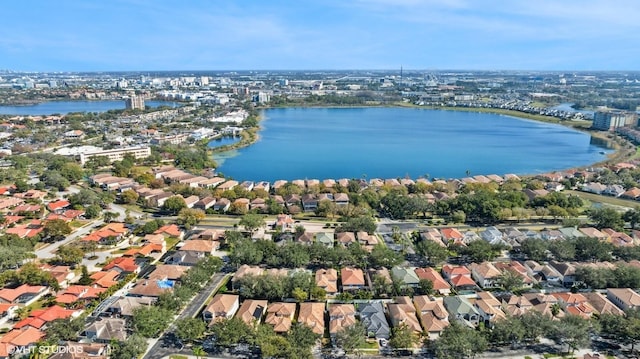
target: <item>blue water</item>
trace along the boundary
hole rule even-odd
[[[399,108],[378,108],[336,109],[312,108],[308,109],[270,109],[264,111],[259,141],[249,147],[216,156],[219,166],[218,171],[239,180],[277,180],[343,178],[400,178],[404,177],[417,178],[426,174],[433,178],[465,178],[467,170],[474,174],[535,174],[591,164],[605,159],[610,150],[590,143],[590,135],[561,126],[494,114]]]
[[[94,101],[54,101],[44,102],[33,105],[7,106],[0,106],[0,114],[11,115],[19,115],[23,116],[32,115],[41,115],[64,114],[72,112],[105,112],[109,110],[121,109],[125,109],[125,104],[124,100],[98,100]],[[145,101],[146,106],[155,107],[164,106],[177,107],[181,105],[175,102],[157,101]]]

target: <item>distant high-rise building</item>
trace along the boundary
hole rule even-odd
[[[629,126],[633,126],[637,125],[637,116],[635,113],[626,111],[610,109],[595,111],[592,127],[593,129],[608,131],[613,130],[619,127]]]
[[[130,97],[126,98],[125,97],[125,101],[126,109],[139,109],[144,110],[145,108],[144,97],[140,95],[131,95]]]

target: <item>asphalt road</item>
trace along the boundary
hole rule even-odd
[[[215,273],[211,280],[193,299],[177,317],[176,320],[192,317],[195,317],[203,308],[207,300],[210,296],[221,284],[227,275],[223,273]],[[142,359],[162,359],[162,358],[170,355],[179,353],[184,354],[192,354],[190,350],[186,349],[179,350],[175,348],[169,348],[163,347],[163,343],[165,335],[175,330],[175,326],[173,323],[160,337],[159,339],[152,341],[150,346]]]

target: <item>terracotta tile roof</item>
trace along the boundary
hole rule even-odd
[[[94,284],[99,286],[103,288],[108,288],[118,283],[116,279],[120,274],[117,270],[108,270],[106,271],[100,271],[95,273],[90,276],[94,280]]]
[[[7,302],[13,302],[21,296],[27,294],[31,294],[35,295],[43,291],[47,288],[43,286],[33,286],[26,284],[20,286],[13,289],[7,288],[0,289],[0,299],[1,299]]]
[[[274,331],[278,333],[282,333],[287,332],[291,328],[293,316],[295,315],[296,307],[296,303],[289,303],[278,302],[270,304],[267,310],[267,314],[264,322],[270,324],[274,327]]]
[[[29,317],[22,320],[15,324],[13,328],[19,329],[24,327],[29,326],[36,328],[41,328],[47,323],[59,319],[63,319],[68,318],[72,316],[77,313],[75,310],[68,310],[56,305],[50,307],[38,310],[35,310],[30,313]]]
[[[9,351],[14,347],[28,346],[37,342],[45,336],[45,333],[38,329],[32,327],[28,327],[21,330],[19,329],[14,329],[6,334],[0,339],[0,343],[4,344],[8,344]]]
[[[364,274],[362,270],[355,268],[346,267],[341,269],[341,281],[343,286],[364,286],[365,284]]]
[[[171,225],[164,225],[154,232],[154,234],[165,234],[174,237],[180,237],[182,233],[178,226],[174,224],[169,224]]]
[[[302,323],[310,327],[314,333],[322,335],[324,334],[325,324],[324,317],[325,303],[311,302],[300,303],[300,308],[298,318],[298,322]]]
[[[47,208],[51,211],[56,211],[56,210],[68,207],[70,204],[71,203],[67,200],[61,199],[47,204]]]
[[[433,268],[429,267],[425,268],[416,268],[415,272],[419,279],[425,279],[431,281],[433,285],[433,289],[437,291],[448,290],[451,288],[450,284],[446,282],[442,276]]]
[[[338,290],[337,285],[337,281],[338,277],[336,269],[321,269],[316,271],[315,277],[316,285],[321,288],[325,289],[326,293],[336,293]]]
[[[119,257],[114,259],[109,263],[103,267],[103,271],[117,268],[124,272],[131,272],[129,273],[136,272],[140,267],[136,264],[134,259],[130,257]]]
[[[262,318],[266,311],[268,304],[267,300],[258,300],[246,299],[242,304],[236,313],[235,317],[239,318],[248,325],[252,326],[256,324],[259,324]]]

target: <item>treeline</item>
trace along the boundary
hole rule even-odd
[[[610,243],[602,241],[596,238],[584,237],[562,240],[546,240],[534,238],[526,239],[522,242],[519,251],[529,259],[536,261],[546,261],[552,259],[560,261],[569,261],[590,262],[611,261],[615,258],[625,260],[640,260],[640,247],[636,246],[630,247],[622,247],[614,246]]]
[[[245,265],[262,265],[277,268],[324,267],[340,268],[350,266],[361,268],[380,267],[390,267],[402,263],[403,256],[383,245],[376,245],[370,253],[358,243],[351,244],[345,248],[340,246],[332,247],[327,247],[319,243],[308,245],[294,242],[290,242],[280,245],[272,241],[256,241],[246,238],[242,238],[234,241],[229,245],[233,248],[229,256],[230,263],[236,266]]]

